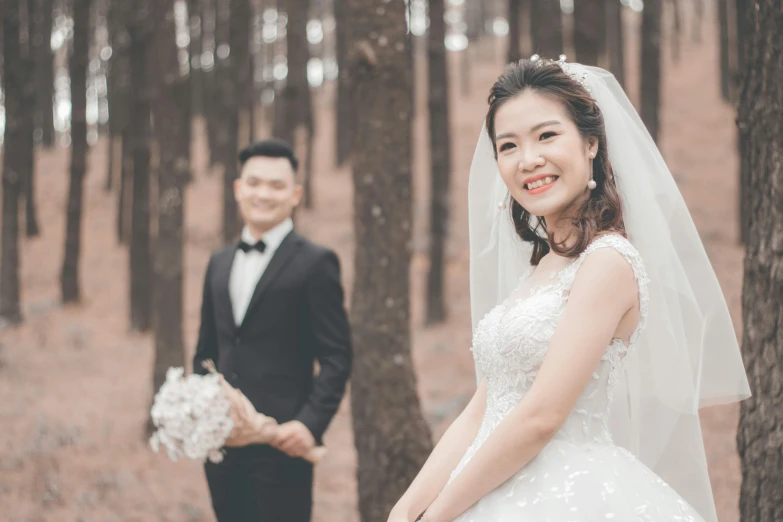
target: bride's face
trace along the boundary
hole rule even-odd
[[[532,91],[526,91],[500,106],[495,116],[495,128],[497,161],[500,173],[512,197],[525,209],[533,215],[546,217],[548,223],[553,223],[571,203],[578,199],[588,197],[589,191],[587,185],[591,175],[591,157],[597,150],[597,140],[589,142],[583,138],[562,104],[554,99]]]

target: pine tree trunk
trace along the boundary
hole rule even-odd
[[[71,81],[71,102],[72,106],[71,125],[71,136],[72,144],[69,193],[67,205],[65,252],[61,276],[61,290],[63,303],[80,302],[79,263],[81,248],[81,228],[84,185],[87,151],[86,91],[89,60],[88,54],[90,37],[89,26],[90,0],[73,0],[72,7],[74,25],[73,30],[73,47],[69,62],[69,73]]]
[[[448,235],[451,161],[449,97],[447,55],[444,43],[446,28],[444,17],[444,0],[430,0],[430,18],[431,22],[428,35],[428,59],[430,134],[430,161],[431,179],[429,267],[427,293],[427,325],[442,322],[446,317],[444,279],[446,259],[445,252]],[[509,40],[510,45],[519,41],[518,34],[516,40]]]
[[[190,174],[190,145],[187,133],[181,133],[181,122],[190,121],[191,106],[190,99],[192,88],[187,75],[177,74],[179,69],[174,12],[175,0],[157,0],[161,2],[155,5],[155,93],[153,103],[156,139],[160,149],[158,204],[158,232],[154,266],[155,292],[155,352],[152,393],[157,392],[165,380],[167,368],[184,365],[183,320],[183,262],[184,188]]]
[[[189,34],[190,34],[189,51],[189,80],[191,87],[190,98],[192,103],[190,113],[193,115],[203,115],[204,102],[203,97],[203,87],[201,66],[203,22],[201,14],[201,8],[202,0],[188,0]]]
[[[624,44],[623,5],[620,0],[606,0],[607,14],[607,21],[606,28],[607,42],[606,44],[609,57],[609,68],[621,86],[625,85]]]
[[[275,107],[275,119],[274,136],[296,145],[295,135],[298,128],[304,126],[306,133],[306,140],[312,140],[314,127],[311,96],[309,84],[307,77],[307,66],[309,58],[309,53],[306,29],[308,17],[308,3],[304,0],[286,0],[285,4],[288,21],[286,40],[288,75],[278,103]],[[306,208],[312,208],[312,194],[305,193],[303,203]],[[311,182],[311,172],[307,172],[306,167],[303,176],[306,188]]]
[[[728,102],[730,99],[731,78],[729,54],[729,21],[728,4],[729,0],[718,0],[718,15],[719,37],[720,76],[721,94],[723,99]]]
[[[130,38],[130,73],[134,81],[131,98],[127,145],[130,149],[132,160],[132,186],[130,256],[130,320],[131,330],[146,331],[151,327],[151,281],[150,194],[150,80],[149,76],[150,34],[150,5],[144,0],[134,0],[129,28]]]
[[[119,189],[117,195],[118,200],[116,226],[118,242],[126,244],[130,226],[129,204],[130,200],[132,159],[128,131],[128,123],[131,107],[130,36],[127,25],[131,10],[132,3],[127,0],[111,0],[109,8],[109,28],[112,45],[112,54],[109,65],[109,124],[110,142],[113,149],[111,169],[112,175],[119,169]]]
[[[53,147],[55,138],[53,105],[54,91],[54,57],[50,46],[52,32],[53,12],[51,0],[33,0],[35,4],[33,47],[35,55],[36,97],[36,127],[40,129],[41,143],[46,147]]]
[[[576,61],[585,65],[597,66],[605,34],[605,21],[606,11],[605,0],[579,0],[574,3],[574,46],[576,53]]]
[[[0,318],[13,324],[21,323],[22,319],[20,300],[19,202],[23,185],[25,161],[21,145],[24,141],[23,109],[24,85],[24,66],[21,53],[20,38],[20,12],[15,3],[3,5],[3,71],[2,75],[5,111],[5,126],[2,187],[2,236],[0,246]]]
[[[202,90],[204,103],[203,114],[206,121],[209,156],[209,166],[214,165],[219,155],[218,151],[217,134],[221,105],[217,96],[216,85],[216,72],[218,67],[217,46],[217,0],[201,0],[202,46],[202,53],[206,56],[211,56],[212,60],[201,71]]]
[[[357,117],[356,139],[353,151],[354,205],[354,224],[356,233],[355,280],[351,310],[355,351],[351,395],[354,435],[358,456],[359,510],[362,522],[385,522],[391,508],[409,485],[432,449],[429,429],[422,416],[410,350],[410,316],[409,275],[412,221],[410,116],[412,112],[410,55],[407,49],[404,3],[381,0],[348,0],[348,21],[352,29],[351,48],[355,57],[350,66],[351,96]]]
[[[531,7],[531,23],[534,51],[542,57],[549,59],[557,59],[563,51],[563,32],[562,15],[559,0],[532,0]]]
[[[679,63],[681,51],[682,27],[681,4],[680,0],[670,0],[673,17],[673,31],[670,38],[671,40],[672,56],[675,63]]]
[[[702,23],[704,16],[704,0],[693,0],[693,7],[694,11],[693,22],[693,39],[694,43],[701,43],[702,37],[701,30]]]
[[[783,247],[783,207],[781,203],[783,187],[783,92],[779,86],[783,74],[783,7],[779,0],[751,0],[746,8],[746,45],[744,79],[738,114],[746,145],[742,158],[748,165],[750,224],[745,256],[743,299],[743,356],[753,396],[741,403],[737,444],[741,460],[742,480],[740,495],[740,518],[746,522],[777,522],[783,519],[783,383]]]
[[[349,96],[349,81],[347,77],[348,63],[348,45],[350,29],[347,18],[348,14],[345,0],[334,0],[334,14],[336,25],[335,31],[336,45],[336,57],[338,68],[336,114],[336,150],[337,166],[341,166],[348,158],[353,147],[355,122],[355,116]]]
[[[215,80],[221,111],[220,115],[215,114],[216,136],[216,152],[215,163],[221,167],[223,174],[223,241],[228,242],[234,240],[240,232],[240,225],[236,203],[233,191],[233,184],[238,175],[237,162],[240,98],[241,88],[236,79],[241,75],[239,68],[243,67],[246,63],[248,41],[246,28],[247,24],[248,0],[217,0],[216,44],[227,42],[230,46],[229,56],[218,57]],[[244,34],[245,38],[239,38],[237,33]]]
[[[661,71],[661,0],[646,0],[642,16],[641,55],[641,91],[640,95],[641,105],[641,117],[653,139],[657,142],[659,135],[659,118]]]
[[[521,36],[520,32],[521,18],[521,0],[508,0],[508,21],[509,29],[508,36],[507,63],[517,63],[521,58],[520,42]],[[432,0],[430,0],[430,32],[432,29],[432,23],[434,19],[433,14]]]
[[[35,148],[34,137],[36,125],[36,110],[37,104],[35,72],[36,68],[35,21],[39,7],[36,0],[27,0],[27,42],[22,42],[23,70],[23,105],[22,120],[24,141],[20,145],[25,157],[24,176],[25,226],[27,238],[39,235],[35,195]]]
[[[740,240],[741,244],[747,244],[750,228],[750,190],[749,186],[750,170],[748,146],[748,132],[745,124],[738,117],[737,122],[738,131],[737,138],[740,161],[739,182],[738,196],[739,200]],[[746,0],[736,0],[738,60],[738,74],[741,83],[747,75],[745,68],[745,55],[748,51],[746,44],[746,31],[750,30],[749,11]]]

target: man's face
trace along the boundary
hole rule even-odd
[[[267,231],[291,216],[302,197],[302,187],[298,184],[290,162],[287,158],[277,158],[261,156],[254,156],[247,160],[241,169],[240,176],[234,183],[234,194],[243,220],[250,228],[263,231]]]

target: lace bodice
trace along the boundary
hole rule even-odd
[[[627,347],[621,339],[612,340],[591,381],[578,400],[569,417],[555,436],[579,444],[612,444],[608,421],[612,394],[624,356],[633,345],[643,328],[647,314],[647,277],[641,257],[634,247],[622,236],[611,234],[596,238],[582,254],[553,277],[553,283],[535,287],[519,298],[516,291],[504,302],[493,309],[479,322],[475,331],[472,350],[479,373],[486,379],[487,389],[486,411],[477,438],[453,473],[454,477],[499,423],[521,400],[532,384],[565,308],[571,287],[581,264],[590,253],[600,248],[612,248],[622,254],[631,266],[638,284],[640,301],[640,319]],[[520,288],[533,271],[532,267],[520,280]]]

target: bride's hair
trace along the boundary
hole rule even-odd
[[[493,152],[497,160],[495,133],[495,115],[502,105],[519,94],[530,90],[559,101],[564,107],[584,139],[595,138],[599,145],[593,165],[593,178],[597,185],[584,202],[576,202],[564,212],[564,219],[572,220],[573,232],[560,243],[555,243],[552,233],[548,232],[544,218],[533,216],[511,197],[510,213],[517,233],[524,241],[534,243],[531,264],[536,265],[551,249],[559,255],[574,257],[579,256],[597,235],[610,231],[625,234],[620,197],[614,179],[608,155],[604,121],[598,106],[584,87],[570,76],[555,62],[522,60],[508,66],[492,87],[488,100],[489,107],[486,119],[486,128],[493,145]],[[570,239],[575,234],[575,241]]]

